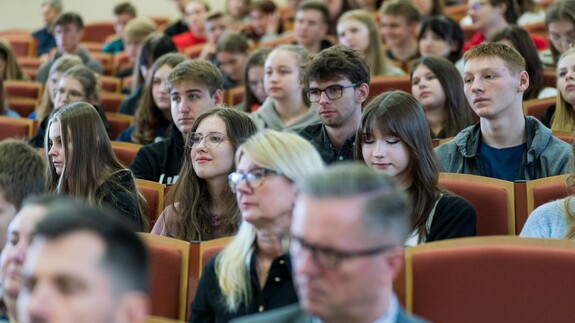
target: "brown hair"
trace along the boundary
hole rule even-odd
[[[235,195],[229,190],[219,202],[224,206],[222,214],[216,214],[213,210],[214,206],[207,186],[206,180],[199,177],[194,170],[191,155],[191,147],[186,144],[183,165],[180,171],[178,180],[168,194],[167,199],[171,209],[175,214],[174,223],[165,226],[174,228],[176,238],[189,241],[194,240],[206,240],[235,234],[241,219],[241,214],[236,202]],[[201,114],[195,121],[186,139],[187,143],[192,133],[196,131],[202,121],[211,116],[217,116],[226,123],[226,136],[230,141],[235,151],[239,145],[249,137],[257,132],[257,128],[249,116],[245,113],[224,107],[216,107]],[[213,224],[215,218],[221,223],[220,228],[216,231]],[[230,169],[230,173],[234,170]]]
[[[217,90],[223,90],[223,80],[221,72],[215,65],[208,61],[199,59],[194,59],[192,60],[187,60],[177,65],[170,74],[166,81],[166,85],[169,92],[171,92],[175,84],[179,84],[185,82],[193,82],[200,85],[205,85],[208,89],[210,96],[213,97]]]
[[[246,61],[244,71],[244,95],[243,106],[244,112],[250,113],[251,106],[256,105],[254,104],[260,105],[262,104],[252,92],[249,83],[249,78],[248,76],[250,68],[256,66],[260,66],[263,68],[267,56],[272,50],[268,48],[261,48],[252,52]]]
[[[446,99],[445,106],[447,116],[442,131],[436,137],[443,138],[453,137],[472,123],[470,108],[464,93],[463,82],[461,75],[452,63],[446,59],[441,57],[430,56],[421,58],[415,62],[410,77],[413,82],[413,73],[418,65],[424,65],[435,75],[440,83]]]
[[[412,181],[411,185],[407,190],[411,203],[410,217],[411,221],[411,229],[418,232],[420,241],[424,241],[427,235],[426,224],[430,212],[433,208],[437,199],[442,192],[438,185],[438,178],[439,170],[436,156],[433,150],[430,134],[424,111],[419,102],[408,93],[401,91],[382,92],[368,104],[363,113],[360,125],[357,131],[355,149],[354,147],[355,158],[363,162],[362,147],[366,140],[373,137],[373,129],[378,128],[381,133],[399,138],[407,148],[410,159],[407,171],[410,175]]]
[[[0,78],[3,78],[5,80],[28,80],[28,77],[23,73],[22,69],[17,60],[17,57],[10,43],[4,39],[0,39],[0,59],[3,59],[5,62],[5,68],[4,75],[0,75]]]
[[[134,143],[145,145],[153,142],[156,136],[156,130],[163,117],[161,111],[155,103],[152,92],[153,88],[153,81],[154,75],[158,69],[165,65],[173,68],[188,58],[180,53],[168,53],[158,59],[151,68],[143,91],[142,96],[135,114],[134,130],[131,139]]]

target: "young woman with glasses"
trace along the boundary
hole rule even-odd
[[[256,128],[247,114],[228,108],[218,107],[201,114],[195,121],[187,137],[183,164],[179,174],[179,179],[170,191],[167,197],[168,205],[160,216],[152,229],[152,233],[189,241],[208,240],[232,235],[236,233],[241,216],[233,193],[229,191],[227,177],[233,170],[233,157],[236,149],[241,143],[256,132]]]
[[[408,93],[401,91],[393,91],[380,94],[370,102],[364,110],[356,138],[355,153],[356,159],[366,163],[371,168],[382,171],[391,176],[405,189],[412,202],[410,212],[412,233],[405,244],[410,245],[439,240],[476,235],[476,214],[472,206],[466,201],[441,189],[438,184],[438,168],[436,156],[433,150],[429,128],[426,121],[424,110],[418,101]]]
[[[323,163],[319,154],[308,141],[292,133],[266,130],[253,136],[238,148],[236,155],[236,171],[229,175],[230,188],[235,193],[243,221],[236,236],[224,250],[210,260],[204,269],[192,307],[190,322],[225,322],[240,316],[269,310],[298,302],[292,281],[290,262],[283,243],[289,231],[292,210],[297,195],[296,184],[312,174],[323,169]]]
[[[104,112],[99,106],[99,90],[96,75],[93,71],[83,65],[77,65],[70,68],[63,73],[54,89],[54,98],[53,103],[54,107],[54,111],[56,111],[65,105],[76,102],[87,102],[95,107],[104,125],[105,129],[108,129],[108,123]],[[42,147],[44,141],[44,137],[47,130],[47,125],[50,118],[48,114],[40,123],[36,136],[30,140],[30,144],[38,148]]]

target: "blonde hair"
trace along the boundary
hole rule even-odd
[[[558,91],[556,99],[556,108],[552,118],[550,124],[552,130],[565,131],[575,131],[575,113],[573,105],[566,101],[561,92],[562,91]],[[564,58],[570,55],[575,54],[575,48],[570,48],[562,54],[558,60],[557,67],[561,62]]]
[[[306,178],[324,168],[323,162],[318,152],[309,142],[296,134],[266,129],[250,138],[238,148],[235,159],[237,164],[245,154],[258,166],[277,170],[296,184],[300,183]],[[221,291],[223,297],[222,301],[229,312],[236,312],[239,306],[249,304],[251,292],[249,273],[249,265],[245,262],[253,252],[256,235],[256,229],[249,223],[242,221],[238,233],[231,242],[216,258],[215,269]]]

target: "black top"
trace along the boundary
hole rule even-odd
[[[170,130],[170,138],[167,140],[143,146],[138,152],[130,167],[136,178],[148,180],[165,184],[174,184],[177,180],[180,169],[182,165],[185,145],[182,134],[172,122]]]
[[[554,113],[556,109],[556,104],[552,104],[552,105],[548,107],[545,111],[540,117],[541,122],[543,123],[546,127],[551,128],[551,121],[553,117]]]
[[[338,153],[330,141],[328,136],[322,123],[316,123],[306,127],[299,131],[299,135],[311,142],[313,146],[317,149],[325,163],[328,164],[346,160],[353,160],[353,152],[355,144],[355,133],[345,141]]]
[[[188,26],[184,23],[182,19],[181,19],[168,26],[164,29],[164,33],[169,36],[172,37],[179,34],[189,31]]]
[[[475,210],[471,204],[459,196],[451,195],[447,194],[441,197],[436,207],[430,230],[426,242],[442,240],[476,235],[476,214]]]
[[[294,289],[291,271],[291,264],[289,256],[286,254],[277,258],[273,261],[269,270],[267,279],[263,289],[260,288],[259,280],[256,271],[256,253],[254,252],[251,257],[249,270],[250,274],[251,289],[250,302],[248,306],[241,304],[236,312],[232,313],[227,312],[221,300],[222,296],[215,270],[215,262],[217,255],[213,257],[206,265],[202,274],[194,300],[191,306],[191,314],[188,322],[200,323],[205,322],[222,323],[244,315],[266,311],[299,302]]]
[[[131,225],[134,231],[143,231],[144,227],[142,221],[142,216],[138,207],[137,190],[134,179],[131,172],[128,170],[121,170],[113,175],[96,190],[96,200],[101,201],[102,205],[107,206],[117,211],[119,215],[121,215],[125,217],[127,223]]]
[[[39,125],[37,131],[36,135],[30,139],[29,144],[36,148],[42,148],[44,145],[44,138],[46,134],[49,120],[50,120],[51,114],[43,119]],[[109,130],[109,124],[106,117],[105,112],[99,106],[95,106],[96,109],[101,119],[104,124],[106,130]]]
[[[49,53],[52,49],[57,47],[57,44],[53,34],[49,32],[47,28],[42,28],[32,33],[32,37],[36,39],[37,47],[36,56],[41,56],[41,55]]]
[[[136,92],[131,94],[124,99],[121,103],[118,109],[118,112],[124,114],[131,115],[135,115],[136,111],[139,106],[140,99],[142,95],[143,90],[143,86],[144,85],[140,86]]]

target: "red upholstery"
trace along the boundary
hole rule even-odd
[[[545,112],[548,107],[555,104],[556,99],[554,96],[549,98],[539,99],[535,99],[524,101],[523,105],[525,114],[529,116],[532,116],[538,119],[541,119],[541,115]]]
[[[205,267],[206,263],[216,254],[224,248],[225,246],[221,245],[223,246],[216,246],[208,248],[203,252],[201,262],[202,260],[202,265],[201,263],[202,268]]]
[[[9,42],[13,50],[17,57],[34,57],[36,53],[35,54],[36,48],[36,43],[33,37],[29,34],[9,34],[7,35],[3,35],[2,38]]]
[[[18,57],[17,60],[21,67],[24,68],[32,68],[37,69],[41,66],[42,62],[43,61],[39,58],[35,57]]]
[[[382,76],[380,75],[372,77],[369,85],[370,89],[368,99],[366,100],[367,104],[373,98],[385,91],[397,90],[401,90],[406,92],[411,93],[411,83],[409,75],[393,76]]]
[[[108,76],[102,75],[104,76],[99,76],[98,81],[101,90],[103,91],[115,93],[119,93],[121,89],[121,81],[119,78],[112,76]]]
[[[140,147],[134,147],[120,146],[112,145],[113,150],[116,156],[119,160],[125,167],[129,167],[134,159],[138,152]]]
[[[8,98],[20,97],[25,98],[38,100],[41,98],[42,94],[43,85],[41,83],[26,81],[7,80],[4,83],[5,90]]]
[[[575,249],[538,246],[494,244],[482,246],[467,246],[428,250],[412,253],[412,307],[408,306],[414,313],[434,322],[573,322],[573,304],[572,293],[575,287],[575,280],[571,278],[575,269]],[[549,242],[541,240],[541,244]],[[508,237],[521,240],[522,238]]]
[[[31,138],[32,131],[33,125],[33,121],[25,118],[15,118],[0,116],[0,141],[8,138],[23,139],[27,139]]]
[[[38,102],[36,99],[32,99],[17,97],[13,98],[6,99],[7,106],[12,110],[18,113],[21,117],[25,118],[33,112],[38,104]]]
[[[100,104],[102,108],[105,112],[110,112],[114,113],[118,112],[119,107],[125,97],[124,95],[120,93],[104,92],[100,93]]]
[[[148,220],[151,228],[155,223],[159,215],[158,216],[157,210],[160,203],[160,196],[159,191],[155,189],[147,186],[137,185],[138,190],[144,197],[147,203],[146,214]]]
[[[568,196],[570,192],[569,187],[564,183],[555,183],[534,187],[533,189],[534,209],[548,202],[563,198]]]
[[[110,113],[106,112],[106,116],[109,124],[109,130],[110,138],[114,139],[118,137],[120,133],[127,129],[131,125],[133,121],[133,117],[119,114],[115,113]]]
[[[151,315],[166,317],[176,319],[178,318],[179,296],[180,291],[181,257],[180,251],[169,247],[155,244],[148,244],[150,264],[150,286],[151,308]]]
[[[116,53],[113,57],[113,72],[114,74],[119,72],[131,65],[129,58],[126,53],[123,50],[122,52]]]
[[[85,42],[95,42],[104,43],[108,36],[115,33],[114,27],[113,26],[113,22],[95,22],[84,25],[84,33],[82,41]]]
[[[557,80],[556,71],[555,69],[545,69],[543,73],[544,85],[548,87],[556,87]]]
[[[475,208],[477,217],[477,223],[476,232],[478,236],[487,235],[501,235],[514,234],[514,223],[510,223],[510,218],[514,219],[514,214],[508,214],[508,193],[506,189],[495,184],[490,184],[491,179],[483,177],[481,178],[487,182],[482,183],[474,182],[469,182],[465,180],[459,180],[440,178],[439,183],[448,190],[464,198]]]

